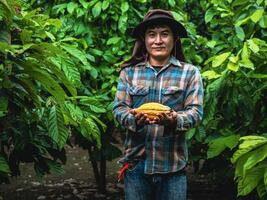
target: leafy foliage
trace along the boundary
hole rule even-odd
[[[238,150],[233,154],[232,161],[235,165],[235,179],[237,179],[238,185],[238,195],[246,195],[250,193],[253,189],[257,188],[258,195],[261,199],[265,199],[267,196],[267,191],[266,172],[267,166],[266,161],[267,153],[266,155],[267,149],[267,141],[266,137],[258,136],[245,136],[240,138],[241,143]]]
[[[116,87],[120,62],[130,57],[134,41],[129,35],[133,27],[140,22],[149,8],[171,9],[175,18],[186,27],[189,37],[182,39],[184,53],[187,61],[201,68],[205,89],[204,118],[201,124],[187,133],[191,161],[196,162],[200,159],[207,159],[204,165],[207,171],[218,170],[225,167],[216,163],[216,159],[235,169],[239,195],[246,195],[256,188],[261,199],[265,198],[266,188],[266,169],[264,172],[264,164],[266,149],[262,143],[251,144],[257,140],[246,137],[253,134],[260,138],[266,133],[267,123],[266,117],[267,107],[266,40],[267,32],[266,1],[232,0],[223,1],[213,0],[175,0],[161,1],[143,0],[133,1],[121,0],[117,1],[111,0],[74,0],[67,2],[62,0],[54,1],[22,1],[21,7],[18,1],[0,0],[0,42],[0,119],[1,147],[14,145],[14,150],[7,148],[8,152],[1,151],[2,158],[0,164],[0,168],[6,169],[5,161],[9,164],[9,168],[12,174],[18,174],[19,162],[34,162],[36,171],[40,175],[53,170],[61,173],[60,163],[64,163],[64,145],[72,133],[76,138],[75,142],[90,152],[91,160],[96,162],[113,159],[121,153],[113,144],[114,121],[111,110]],[[4,170],[0,175],[7,174],[8,170]],[[238,147],[238,141],[244,141]],[[265,141],[261,138],[256,141]],[[241,167],[242,162],[247,164]]]

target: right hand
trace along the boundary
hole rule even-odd
[[[134,115],[134,116],[136,120],[136,122],[138,126],[142,126],[148,124],[150,124],[150,121],[147,115],[147,114],[140,112],[138,113],[134,110],[136,109],[131,109],[129,112]]]

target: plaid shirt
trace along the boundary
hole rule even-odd
[[[126,128],[125,150],[124,155],[118,162],[122,164],[136,160],[145,158],[145,173],[147,174],[175,172],[183,169],[186,165],[188,157],[185,134],[188,129],[195,126],[202,118],[203,112],[203,87],[199,69],[190,64],[179,62],[175,57],[171,57],[168,63],[158,72],[147,62],[140,63],[134,66],[126,67],[121,70],[114,103],[113,113],[118,122]],[[142,126],[137,126],[134,116],[128,112],[130,109],[139,107],[141,105],[150,102],[157,102],[168,106],[178,113],[176,129],[171,130],[161,125],[153,124]]]

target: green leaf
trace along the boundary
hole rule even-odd
[[[69,134],[69,132],[67,128],[65,127],[64,122],[63,115],[59,107],[54,105],[50,109],[48,121],[48,131],[50,136],[58,145],[61,150],[64,146],[68,138]]]
[[[34,102],[35,106],[40,107],[41,107],[41,99],[38,93],[36,87],[35,89],[35,85],[32,80],[30,80],[26,78],[24,79],[25,78],[20,78],[20,83],[21,85],[28,93],[29,98]]]
[[[212,7],[208,9],[205,14],[205,22],[208,23],[209,23],[216,14],[216,12],[213,7]]]
[[[217,56],[216,55],[212,61],[212,67],[217,67],[219,66],[230,56],[231,52],[227,52],[223,53]]]
[[[247,170],[251,169],[253,167],[263,160],[267,157],[267,144],[263,145],[259,147],[255,150],[253,151],[253,155],[249,157],[245,164],[244,165],[244,173]]]
[[[94,17],[96,17],[100,15],[101,11],[102,5],[101,1],[98,1],[94,6],[92,9],[92,13]]]
[[[73,46],[65,44],[61,44],[61,47],[67,51],[67,52],[75,57],[81,61],[84,65],[88,65],[88,63],[87,58],[85,53]]]
[[[3,95],[1,95],[0,98],[0,117],[2,117],[6,115],[8,110],[7,111],[8,107],[8,97]]]
[[[128,17],[125,13],[119,17],[118,26],[119,30],[123,33],[125,33],[125,32],[127,28],[127,25]]]
[[[235,63],[229,61],[227,65],[227,68],[232,71],[237,72],[239,68],[239,65]]]
[[[227,148],[233,149],[236,145],[237,146],[240,135],[231,135],[229,136],[223,136],[213,140],[209,142],[209,148],[207,152],[207,157],[210,158],[216,157],[218,155]]]
[[[207,77],[209,80],[214,79],[215,79],[221,76],[221,75],[216,72],[212,70],[208,70],[202,73],[203,78],[204,77]]]
[[[57,175],[63,175],[65,171],[62,167],[62,165],[54,160],[46,159],[46,162],[49,168],[49,169],[51,172],[56,174]]]
[[[71,14],[73,14],[74,9],[75,9],[79,6],[75,3],[73,2],[69,2],[71,3],[68,3],[67,7],[67,11]]]
[[[100,135],[100,131],[94,120],[92,118],[88,117],[88,118],[82,120],[81,124],[80,125],[81,129],[81,133],[84,137],[90,141],[95,142],[96,142],[97,147],[100,148],[101,146]]]
[[[102,128],[104,132],[106,131],[107,127],[107,125],[98,118],[96,116],[92,115],[89,116],[94,119]]]
[[[56,39],[53,34],[47,31],[45,31],[45,32],[47,36],[48,37],[53,41],[57,40]]]
[[[102,4],[102,10],[106,10],[109,6],[109,1],[105,0],[104,0]]]
[[[235,30],[238,38],[242,41],[244,40],[245,36],[245,34],[242,28],[243,27],[237,26],[235,26]]]
[[[250,53],[248,47],[247,42],[244,42],[244,43],[241,54],[241,58],[244,59],[249,59],[249,55]]]
[[[66,102],[65,105],[68,110],[70,115],[74,121],[79,122],[81,122],[83,119],[83,113],[81,109],[76,105],[73,104],[69,102]]]
[[[214,48],[216,44],[216,41],[212,40],[210,41],[209,41],[205,44],[210,48]]]
[[[10,169],[6,160],[1,154],[0,157],[0,172],[6,174],[11,173]]]
[[[259,46],[255,43],[253,39],[251,39],[247,40],[247,41],[249,49],[253,51],[254,53],[258,53],[260,49],[259,50]]]
[[[175,5],[175,1],[173,0],[168,0],[169,5],[172,7],[176,6]]]
[[[231,159],[231,160],[233,163],[237,162],[238,159],[242,156],[243,156],[254,149],[264,144],[267,144],[267,139],[263,137],[259,136],[244,136],[240,138],[241,144],[239,145],[239,149],[234,153]]]
[[[232,4],[233,8],[235,6],[239,6],[245,4],[249,3],[248,2],[248,0],[234,0]]]
[[[106,109],[102,107],[98,107],[94,105],[91,105],[89,106],[92,111],[96,113],[105,113],[106,111]]]
[[[79,71],[72,61],[68,59],[61,59],[62,67],[62,69],[64,72],[69,81],[76,87],[80,87],[82,83],[81,82],[80,72]]]
[[[257,186],[257,192],[260,199],[267,199],[267,190],[265,185],[263,181],[260,181],[258,185]]]
[[[50,19],[46,20],[46,21],[44,25],[44,27],[49,25],[53,25],[54,26],[58,29],[61,28],[62,24],[61,20],[59,19]]]
[[[254,64],[252,63],[250,59],[243,59],[239,62],[239,66],[254,70],[255,68],[254,69]]]
[[[95,79],[98,77],[98,72],[96,68],[92,67],[91,67],[90,71],[89,71],[91,76]]]
[[[250,18],[251,17],[247,17],[243,19],[238,19],[235,24],[235,26],[240,26],[247,23]]]
[[[121,4],[121,9],[122,13],[127,12],[129,8],[129,6],[128,1],[127,3],[126,1]]]
[[[267,28],[267,15],[265,15],[262,17],[261,18],[259,22],[260,27],[263,28]]]
[[[109,38],[107,42],[107,45],[112,45],[117,44],[120,40],[121,42],[121,37],[111,37],[113,38]]]
[[[262,178],[263,173],[264,171],[264,167],[266,168],[267,166],[260,165],[260,166],[255,167],[250,170],[246,175],[239,180],[238,181],[238,196],[242,195],[243,196],[244,196],[250,193],[254,189],[255,189],[257,185]]]
[[[171,12],[176,20],[180,22],[184,21],[184,17],[182,13],[178,12],[180,13],[172,11]]]
[[[39,81],[42,85],[49,93],[55,97],[58,103],[63,104],[66,96],[66,94],[65,92],[59,84],[52,78],[51,74],[47,73],[46,71],[35,68],[34,70],[28,69],[27,69],[29,65],[26,63],[20,62],[24,68],[25,68],[24,73],[28,74],[33,79]]]
[[[261,9],[256,10],[250,17],[251,20],[255,23],[257,23],[260,19],[262,16],[264,12],[264,9],[261,8]]]

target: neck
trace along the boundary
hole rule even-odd
[[[167,64],[170,58],[170,56],[164,59],[156,59],[150,56],[149,57],[149,61],[150,65],[155,66],[163,66]]]

